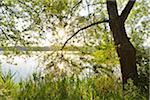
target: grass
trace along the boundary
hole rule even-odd
[[[44,78],[39,76],[35,74],[33,75],[33,79],[28,80],[24,81],[20,81],[19,83],[15,83],[12,79],[11,74],[7,74],[5,77],[1,73],[0,84],[0,100],[124,100],[148,100],[148,98],[141,93],[138,88],[133,85],[131,80],[129,83],[126,87],[126,90],[123,91],[121,81],[114,77],[113,75],[113,78],[106,75],[102,76],[94,76],[87,78],[81,80],[78,76],[78,75],[67,76],[55,78],[50,74],[45,76]]]

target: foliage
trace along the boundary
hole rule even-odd
[[[74,75],[69,77],[67,76],[56,78],[52,77],[54,76],[50,74],[46,76],[44,77],[46,78],[40,77],[36,74],[32,79],[25,81],[21,81],[18,83],[14,83],[11,79],[11,83],[7,84],[3,84],[3,87],[8,87],[9,85],[9,88],[3,88],[0,89],[1,93],[1,99],[12,100],[25,100],[23,99],[32,100],[79,100],[104,100],[108,99],[115,100],[123,100],[121,99],[125,98],[125,100],[131,100],[129,99],[135,100],[141,98],[141,100],[149,100],[142,94],[141,94],[139,90],[133,85],[132,81],[129,81],[129,83],[126,87],[126,91],[123,91],[122,89],[122,85],[115,77],[115,75],[113,78],[106,76],[108,75],[102,76],[93,76],[88,78],[80,79],[81,78],[77,75]],[[10,81],[10,79],[5,79],[8,81]]]
[[[142,92],[144,96],[145,94],[148,98],[149,96],[149,73],[150,75],[149,66],[149,59],[150,61],[149,56],[149,48],[144,48],[146,49],[142,48],[137,48],[137,63],[138,67],[139,79],[139,84],[138,82],[139,86],[138,88],[142,91],[140,92]]]
[[[39,55],[39,61],[42,66],[46,67],[47,74],[44,78],[34,74],[32,78],[26,81],[22,81],[19,83],[15,83],[12,79],[11,72],[4,76],[1,72],[0,83],[0,99],[4,99],[8,100],[15,99],[22,100],[26,99],[45,100],[49,99],[52,100],[89,100],[102,100],[109,99],[116,100],[116,98],[119,100],[125,99],[126,100],[133,100],[139,98],[143,100],[147,100],[149,95],[149,48],[148,50],[143,47],[144,42],[149,35],[150,19],[148,14],[149,12],[149,6],[150,2],[145,0],[140,0],[136,2],[136,3],[126,23],[126,27],[128,35],[131,39],[130,39],[134,45],[137,51],[137,62],[139,77],[139,86],[137,87],[133,86],[131,80],[126,87],[126,91],[123,91],[121,81],[116,78],[118,77],[114,75],[113,71],[119,64],[118,58],[116,53],[115,48],[108,24],[105,23],[98,25],[93,26],[79,32],[67,45],[67,46],[62,53],[55,51],[50,53],[46,53]],[[29,48],[33,46],[42,46],[46,44],[55,46],[59,50],[62,45],[67,38],[77,31],[86,26],[92,23],[109,18],[106,9],[105,0],[1,0],[0,5],[0,48],[4,48],[3,54],[9,56],[7,57],[13,56],[12,52],[8,52],[9,46],[23,46]],[[73,55],[73,57],[68,57],[66,51],[69,49],[78,50],[78,54]],[[120,12],[126,2],[125,0],[117,0],[119,10]],[[88,69],[92,70],[92,75],[90,74],[84,77],[85,78],[80,78],[82,73],[83,73]],[[14,48],[13,53],[13,54],[17,55],[23,54],[25,53]],[[61,62],[65,62],[63,72],[59,67]],[[83,10],[85,11],[83,15]],[[28,52],[27,54],[32,52]]]

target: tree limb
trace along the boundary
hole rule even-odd
[[[118,14],[117,4],[116,0],[108,0],[106,1],[108,14],[109,16],[109,20],[111,21],[117,19],[118,19],[119,15]]]
[[[109,22],[109,20],[102,20],[104,21],[99,21],[91,24],[82,28],[77,31],[71,36],[66,40],[61,49],[62,51],[68,42],[70,40],[81,31],[86,29],[90,27],[98,24],[103,23]]]
[[[130,13],[131,9],[133,8],[134,4],[136,1],[137,0],[129,0],[126,6],[122,12],[120,16],[122,22],[124,23],[125,22],[127,18]]]
[[[76,5],[75,3],[75,7],[74,5],[72,9],[76,8],[81,2],[82,4],[82,0],[80,0]]]
[[[1,29],[2,33],[6,38],[6,39],[10,40],[8,35],[4,32],[4,31],[0,26],[0,31]]]

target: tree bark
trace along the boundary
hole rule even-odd
[[[121,69],[123,85],[123,87],[125,83],[126,84],[128,79],[131,78],[133,80],[134,84],[137,84],[138,76],[136,62],[136,51],[134,47],[127,36],[127,34],[125,28],[125,22],[135,2],[135,0],[129,0],[128,4],[126,6],[122,12],[120,16],[119,16],[117,7],[117,3],[116,0],[107,0],[106,5],[107,3],[107,8],[109,16],[109,25],[111,30],[113,34],[114,41],[116,46],[116,50],[118,55],[121,67]]]

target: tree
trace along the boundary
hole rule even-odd
[[[130,78],[135,81],[133,82],[136,84],[137,84],[138,76],[136,62],[136,51],[134,47],[127,36],[126,30],[125,27],[125,22],[127,18],[130,13],[131,9],[132,9],[134,4],[136,0],[129,0],[126,6],[122,12],[120,16],[118,13],[117,4],[116,0],[107,0],[106,5],[107,3],[107,9],[109,17],[109,20],[106,20],[98,22],[91,24],[90,25],[83,28],[82,28],[73,34],[64,44],[62,48],[63,49],[67,42],[79,32],[92,26],[98,24],[106,22],[109,22],[110,28],[113,34],[114,41],[115,43],[116,49],[119,59],[121,67],[121,71],[122,75],[123,85],[126,84],[128,79]]]
[[[113,36],[115,43],[117,52],[121,66],[121,68],[123,84],[127,83],[127,81],[129,78],[133,79],[135,84],[138,82],[138,76],[136,62],[136,51],[134,47],[127,36],[125,26],[125,22],[134,4],[136,0],[129,0],[128,3],[122,12],[120,16],[118,13],[118,12],[116,0],[107,0],[107,8],[109,16],[109,23],[111,30],[113,34]]]

